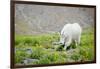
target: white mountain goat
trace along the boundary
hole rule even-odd
[[[78,23],[75,23],[71,24],[66,24],[61,31],[60,38],[60,44],[63,44],[64,45],[64,49],[65,51],[67,47],[70,46],[73,41],[74,41],[76,46],[78,45],[76,44],[80,44],[80,41],[82,29]]]

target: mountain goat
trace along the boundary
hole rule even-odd
[[[73,43],[71,42],[74,41],[76,46],[78,45],[76,44],[80,44],[80,41],[82,29],[78,23],[74,23],[72,24],[66,24],[61,31],[60,36],[60,44],[64,45],[64,49],[65,51],[67,47],[71,45],[69,44]]]

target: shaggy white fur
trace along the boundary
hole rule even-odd
[[[66,49],[72,42],[73,41],[75,41],[76,47],[78,43],[79,45],[80,43],[80,41],[82,29],[78,23],[75,23],[71,24],[66,24],[63,28],[61,32],[60,41],[60,43],[65,45],[64,48],[65,51]]]

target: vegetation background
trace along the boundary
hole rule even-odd
[[[26,64],[24,65],[31,64],[46,64],[57,63],[74,62],[81,62],[90,61],[94,60],[94,9],[92,8],[84,8],[68,7],[52,6],[36,5],[20,4],[16,4],[15,7],[15,63],[18,64]],[[57,45],[53,45],[53,42],[55,42],[59,41],[60,37],[60,35],[58,34],[66,23],[73,23],[76,22],[80,24],[83,30],[81,39],[81,43],[78,47],[74,46],[74,42],[73,44],[71,44],[70,48],[65,51],[62,50],[62,46]]]

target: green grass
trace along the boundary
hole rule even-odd
[[[75,47],[74,43],[73,45],[72,43],[70,47],[72,48],[71,50],[69,49],[65,51],[61,49],[63,48],[60,46],[57,47],[59,48],[55,48],[55,46],[51,43],[58,41],[59,41],[60,37],[59,34],[48,34],[36,35],[30,36],[22,35],[24,36],[20,35],[16,35],[15,38],[15,48],[18,49],[23,49],[21,50],[17,50],[15,53],[15,63],[18,64],[16,63],[20,63],[26,58],[37,59],[40,61],[36,61],[31,64],[44,64],[59,63],[72,62],[70,61],[75,62],[79,62],[90,61],[94,60],[94,35],[93,31],[87,30],[88,31],[84,31],[82,34],[81,40],[81,44],[76,47]],[[27,54],[25,50],[26,49],[28,48],[31,48],[33,52],[32,53],[31,55]]]

